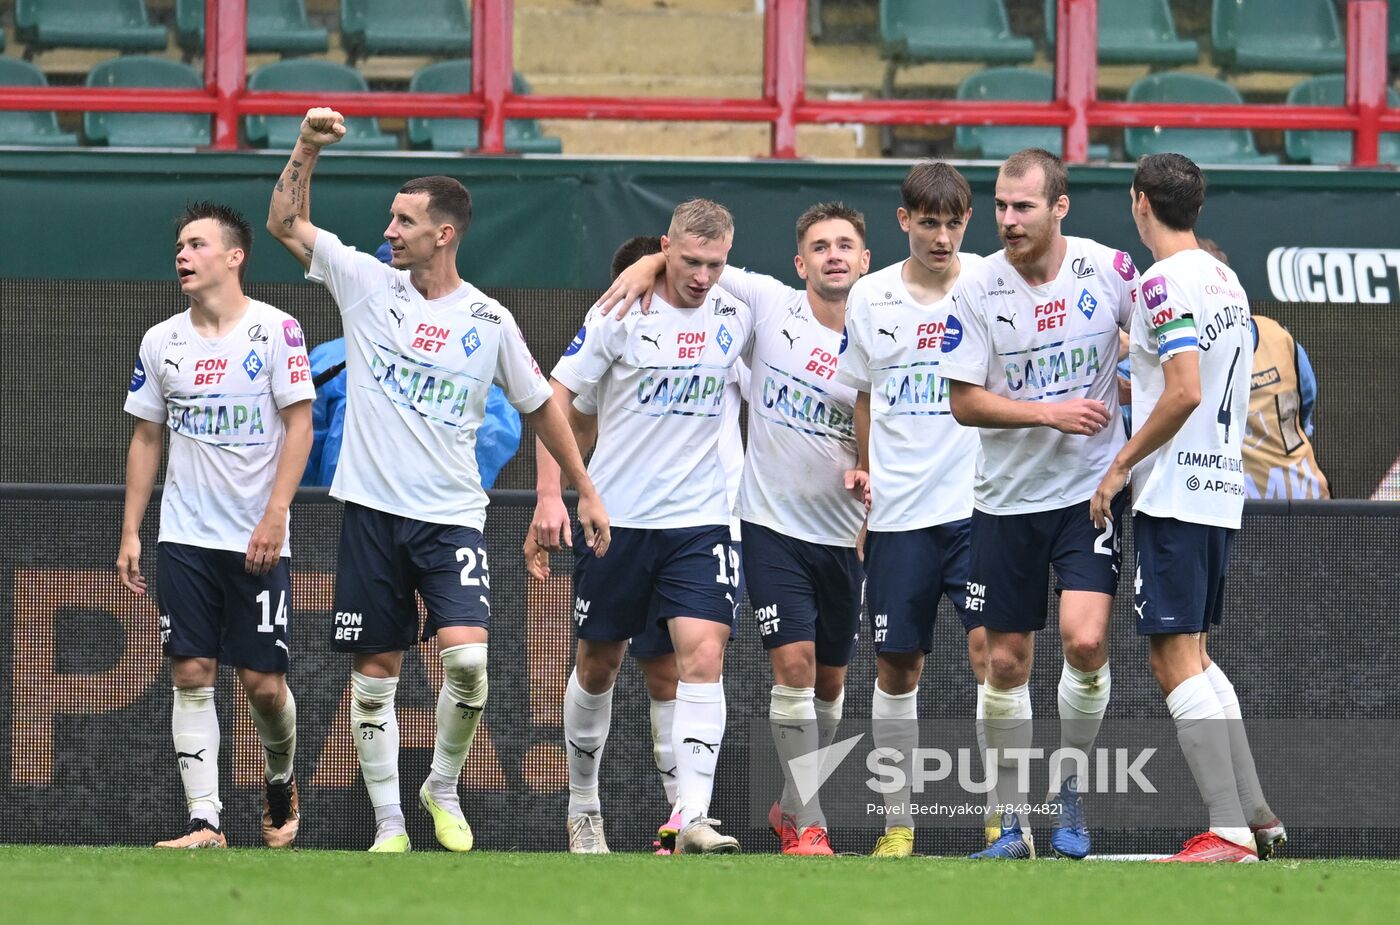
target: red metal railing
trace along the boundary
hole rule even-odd
[[[880,99],[842,101],[810,100],[804,95],[807,0],[768,0],[765,22],[763,94],[757,99],[624,97],[519,96],[512,93],[514,0],[472,0],[473,93],[249,93],[246,88],[246,0],[206,0],[205,90],[201,91],[43,87],[0,87],[0,110],[115,111],[209,113],[214,125],[212,147],[221,151],[238,148],[238,119],[247,114],[299,114],[314,105],[332,106],[353,115],[480,118],[480,154],[503,153],[505,120],[524,118],[769,122],[772,154],[776,158],[794,158],[798,124],[860,123],[890,125],[1047,125],[1063,127],[1066,161],[1085,161],[1090,128],[1152,126],[1353,131],[1353,165],[1376,166],[1380,132],[1400,131],[1400,110],[1387,109],[1387,0],[1350,0],[1347,9],[1346,103],[1342,106],[1143,104],[1097,100],[1097,0],[1057,0],[1056,100],[1050,103]]]

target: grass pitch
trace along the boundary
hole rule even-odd
[[[771,855],[706,858],[663,858],[634,854],[574,858],[563,854],[475,852],[461,857],[429,850],[393,857],[356,852],[247,850],[162,852],[147,849],[0,846],[3,921],[18,923],[245,923],[383,923],[387,925],[519,922],[696,923],[870,922],[968,925],[1000,921],[1137,923],[1394,922],[1400,888],[1400,862],[1356,860],[1310,861],[1277,860],[1255,865],[1157,865],[1135,862],[972,862],[954,859],[787,858]]]

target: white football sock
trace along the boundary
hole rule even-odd
[[[834,740],[842,717],[845,693],[843,689],[834,700],[828,702],[814,696],[814,703],[817,719],[819,747],[824,748],[831,745]]]
[[[677,768],[678,788],[677,809],[683,825],[708,814],[716,767],[725,729],[726,707],[722,681],[709,683],[690,683],[682,681],[677,685],[677,699],[673,729],[673,739]]]
[[[1049,793],[1052,798],[1060,792],[1062,782],[1068,777],[1088,772],[1088,761],[1110,697],[1111,675],[1108,662],[1095,671],[1082,671],[1064,662],[1058,688],[1058,708],[1060,723],[1060,748],[1077,751],[1086,757],[1082,768],[1063,755],[1050,769]]]
[[[285,782],[292,777],[296,743],[296,723],[295,700],[291,691],[288,687],[283,707],[271,714],[264,715],[249,701],[250,713],[263,747],[266,764],[266,779],[271,782]]]
[[[898,826],[913,828],[913,817],[910,807],[913,753],[918,745],[917,699],[918,688],[904,694],[892,695],[883,691],[877,683],[874,689],[871,708],[873,741],[877,748],[892,749],[900,753],[899,761],[883,760],[884,765],[896,765],[904,775],[903,788],[882,795],[887,810],[885,830]]]
[[[457,784],[484,709],[488,691],[487,666],[487,643],[474,643],[449,647],[439,652],[445,675],[436,706],[436,734],[431,770],[426,782],[432,798],[441,806],[454,814],[461,815]]]
[[[377,827],[375,843],[389,837],[405,833],[402,814],[398,772],[399,730],[394,702],[398,681],[398,677],[374,678],[352,670],[350,721],[363,778],[375,815]]]
[[[783,812],[794,817],[799,831],[806,826],[821,824],[819,803],[815,808],[815,813],[810,805],[804,806],[794,783],[790,762],[816,751],[819,745],[814,688],[796,688],[775,684],[771,689],[769,717],[771,730],[785,784],[779,802]]]
[[[1278,819],[1263,795],[1236,692],[1231,682],[1217,663],[1213,662],[1205,672],[1220,703],[1229,733],[1232,764],[1241,804],[1248,822],[1255,825],[1270,825]]]
[[[653,747],[653,758],[666,798],[668,809],[674,811],[678,790],[674,745],[672,735],[676,701],[649,699],[650,724]]]
[[[601,811],[598,789],[599,768],[610,727],[613,688],[598,694],[590,694],[581,687],[575,670],[570,676],[566,689],[563,717],[568,763],[570,795],[568,805],[568,815]]]
[[[1176,725],[1178,740],[1209,814],[1210,830],[1223,838],[1253,849],[1254,841],[1241,807],[1232,767],[1228,732],[1221,706],[1209,679],[1203,673],[1192,676],[1177,686],[1166,698],[1166,705]]]
[[[219,828],[221,805],[218,795],[218,755],[220,744],[220,730],[215,707],[213,687],[173,688],[172,735],[190,817],[204,819],[215,828]]]
[[[983,771],[984,781],[992,775],[988,763],[984,702],[986,681],[976,684],[975,731],[979,761]],[[995,810],[995,791],[988,791],[985,796],[984,826],[998,822],[1000,816]]]
[[[1022,763],[1007,755],[1007,749],[1030,749],[1033,737],[1033,717],[1031,700],[1027,683],[1007,690],[998,689],[989,682],[984,686],[983,701],[985,736],[988,749],[997,753],[995,764],[996,771],[995,802],[1005,805],[1024,805],[1029,803],[1029,779],[1023,789],[1018,779],[1018,766]],[[1003,827],[1009,821],[1019,823],[1024,833],[1029,833],[1029,819],[1022,813],[1003,813]]]

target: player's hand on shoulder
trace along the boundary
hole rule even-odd
[[[264,575],[271,571],[280,557],[286,531],[285,518],[272,514],[265,514],[253,531],[247,550],[245,560],[245,571],[253,575]]]
[[[642,314],[648,314],[658,278],[653,265],[645,256],[622,271],[594,305],[603,317],[611,314],[619,320],[627,316],[640,299]]]
[[[147,586],[146,580],[140,571],[139,563],[141,551],[141,543],[139,538],[135,536],[129,536],[122,539],[116,563],[116,569],[121,583],[130,590],[138,594],[145,594]]]
[[[1077,398],[1061,402],[1047,403],[1047,410],[1050,417],[1049,426],[1066,434],[1092,436],[1102,430],[1109,422],[1110,416],[1103,402],[1092,399]]]
[[[308,111],[300,127],[300,141],[319,148],[336,143],[344,137],[347,131],[344,118],[338,111],[325,107],[315,107]]]

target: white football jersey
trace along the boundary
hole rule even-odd
[[[245,315],[229,333],[217,340],[206,340],[195,331],[189,309],[150,328],[143,337],[124,409],[140,419],[165,424],[171,432],[160,518],[159,541],[245,553],[255,527],[262,518],[272,493],[278,455],[286,435],[278,409],[315,398],[303,333],[294,318],[271,306],[250,298]],[[289,555],[289,540],[284,540],[281,556]]]
[[[813,313],[804,291],[793,289],[776,279],[730,267],[721,278],[726,288],[753,308],[756,326],[750,354],[748,453],[738,500],[739,517],[794,538],[824,545],[853,547],[864,515],[863,506],[844,490],[844,471],[855,466],[854,417],[855,390],[834,380],[842,335],[822,325]]]
[[[343,244],[334,234],[320,230],[307,278],[324,284],[340,307],[346,339],[347,401],[342,452],[330,492],[334,497],[378,510],[426,522],[483,528],[487,503],[475,459],[476,432],[484,417],[490,384],[500,384],[509,402],[524,415],[539,408],[552,396],[551,388],[532,357],[510,312],[469,283],[438,299],[426,300],[411,284],[408,271],[398,270]]]
[[[725,472],[727,501],[731,512],[735,511],[744,465],[744,447],[740,423],[743,396],[747,389],[749,379],[747,366],[741,361],[731,368],[730,380],[726,386],[721,414],[721,427],[723,431],[720,446],[720,456]],[[573,401],[574,407],[584,414],[597,416],[596,387],[586,393],[578,394]],[[741,541],[741,526],[738,517],[730,515],[730,535],[733,542]]]
[[[736,363],[747,348],[753,329],[752,312],[748,305],[716,285],[699,308],[679,309],[655,295],[649,315],[636,306],[620,321],[593,309],[553,370],[553,377],[579,395],[596,389],[598,439],[588,470],[615,526],[656,529],[729,524],[732,514],[723,459],[725,395]]]
[[[1163,361],[1182,354],[1199,356],[1201,402],[1172,439],[1133,468],[1134,509],[1152,516],[1239,529],[1245,496],[1242,445],[1248,409],[1254,349],[1248,298],[1235,273],[1202,249],[1182,251],[1154,264],[1143,276],[1141,305],[1132,313],[1131,348],[1133,423],[1141,428],[1164,392]]]
[[[971,516],[973,471],[978,442],[977,431],[960,425],[951,414],[948,385],[940,367],[946,360],[945,326],[952,303],[951,296],[926,306],[916,301],[902,282],[903,260],[860,279],[852,289],[847,304],[846,343],[840,357],[838,378],[858,390],[870,392],[871,430],[869,439],[871,495],[870,530],[890,532],[912,530],[961,520]],[[980,256],[959,252],[960,278],[984,262]]]
[[[1129,255],[1084,238],[1067,237],[1067,252],[1057,277],[1044,285],[1030,287],[999,250],[973,272],[963,274],[955,289],[943,346],[943,374],[948,378],[984,387],[993,394],[1021,401],[1050,402],[1081,398],[1100,400],[1111,415],[1108,424],[1095,436],[1068,435],[1049,427],[982,428],[973,504],[981,511],[997,514],[1028,513],[1065,508],[1090,499],[1124,439],[1116,382],[1120,329],[1126,329],[1138,297],[1138,274]]]

